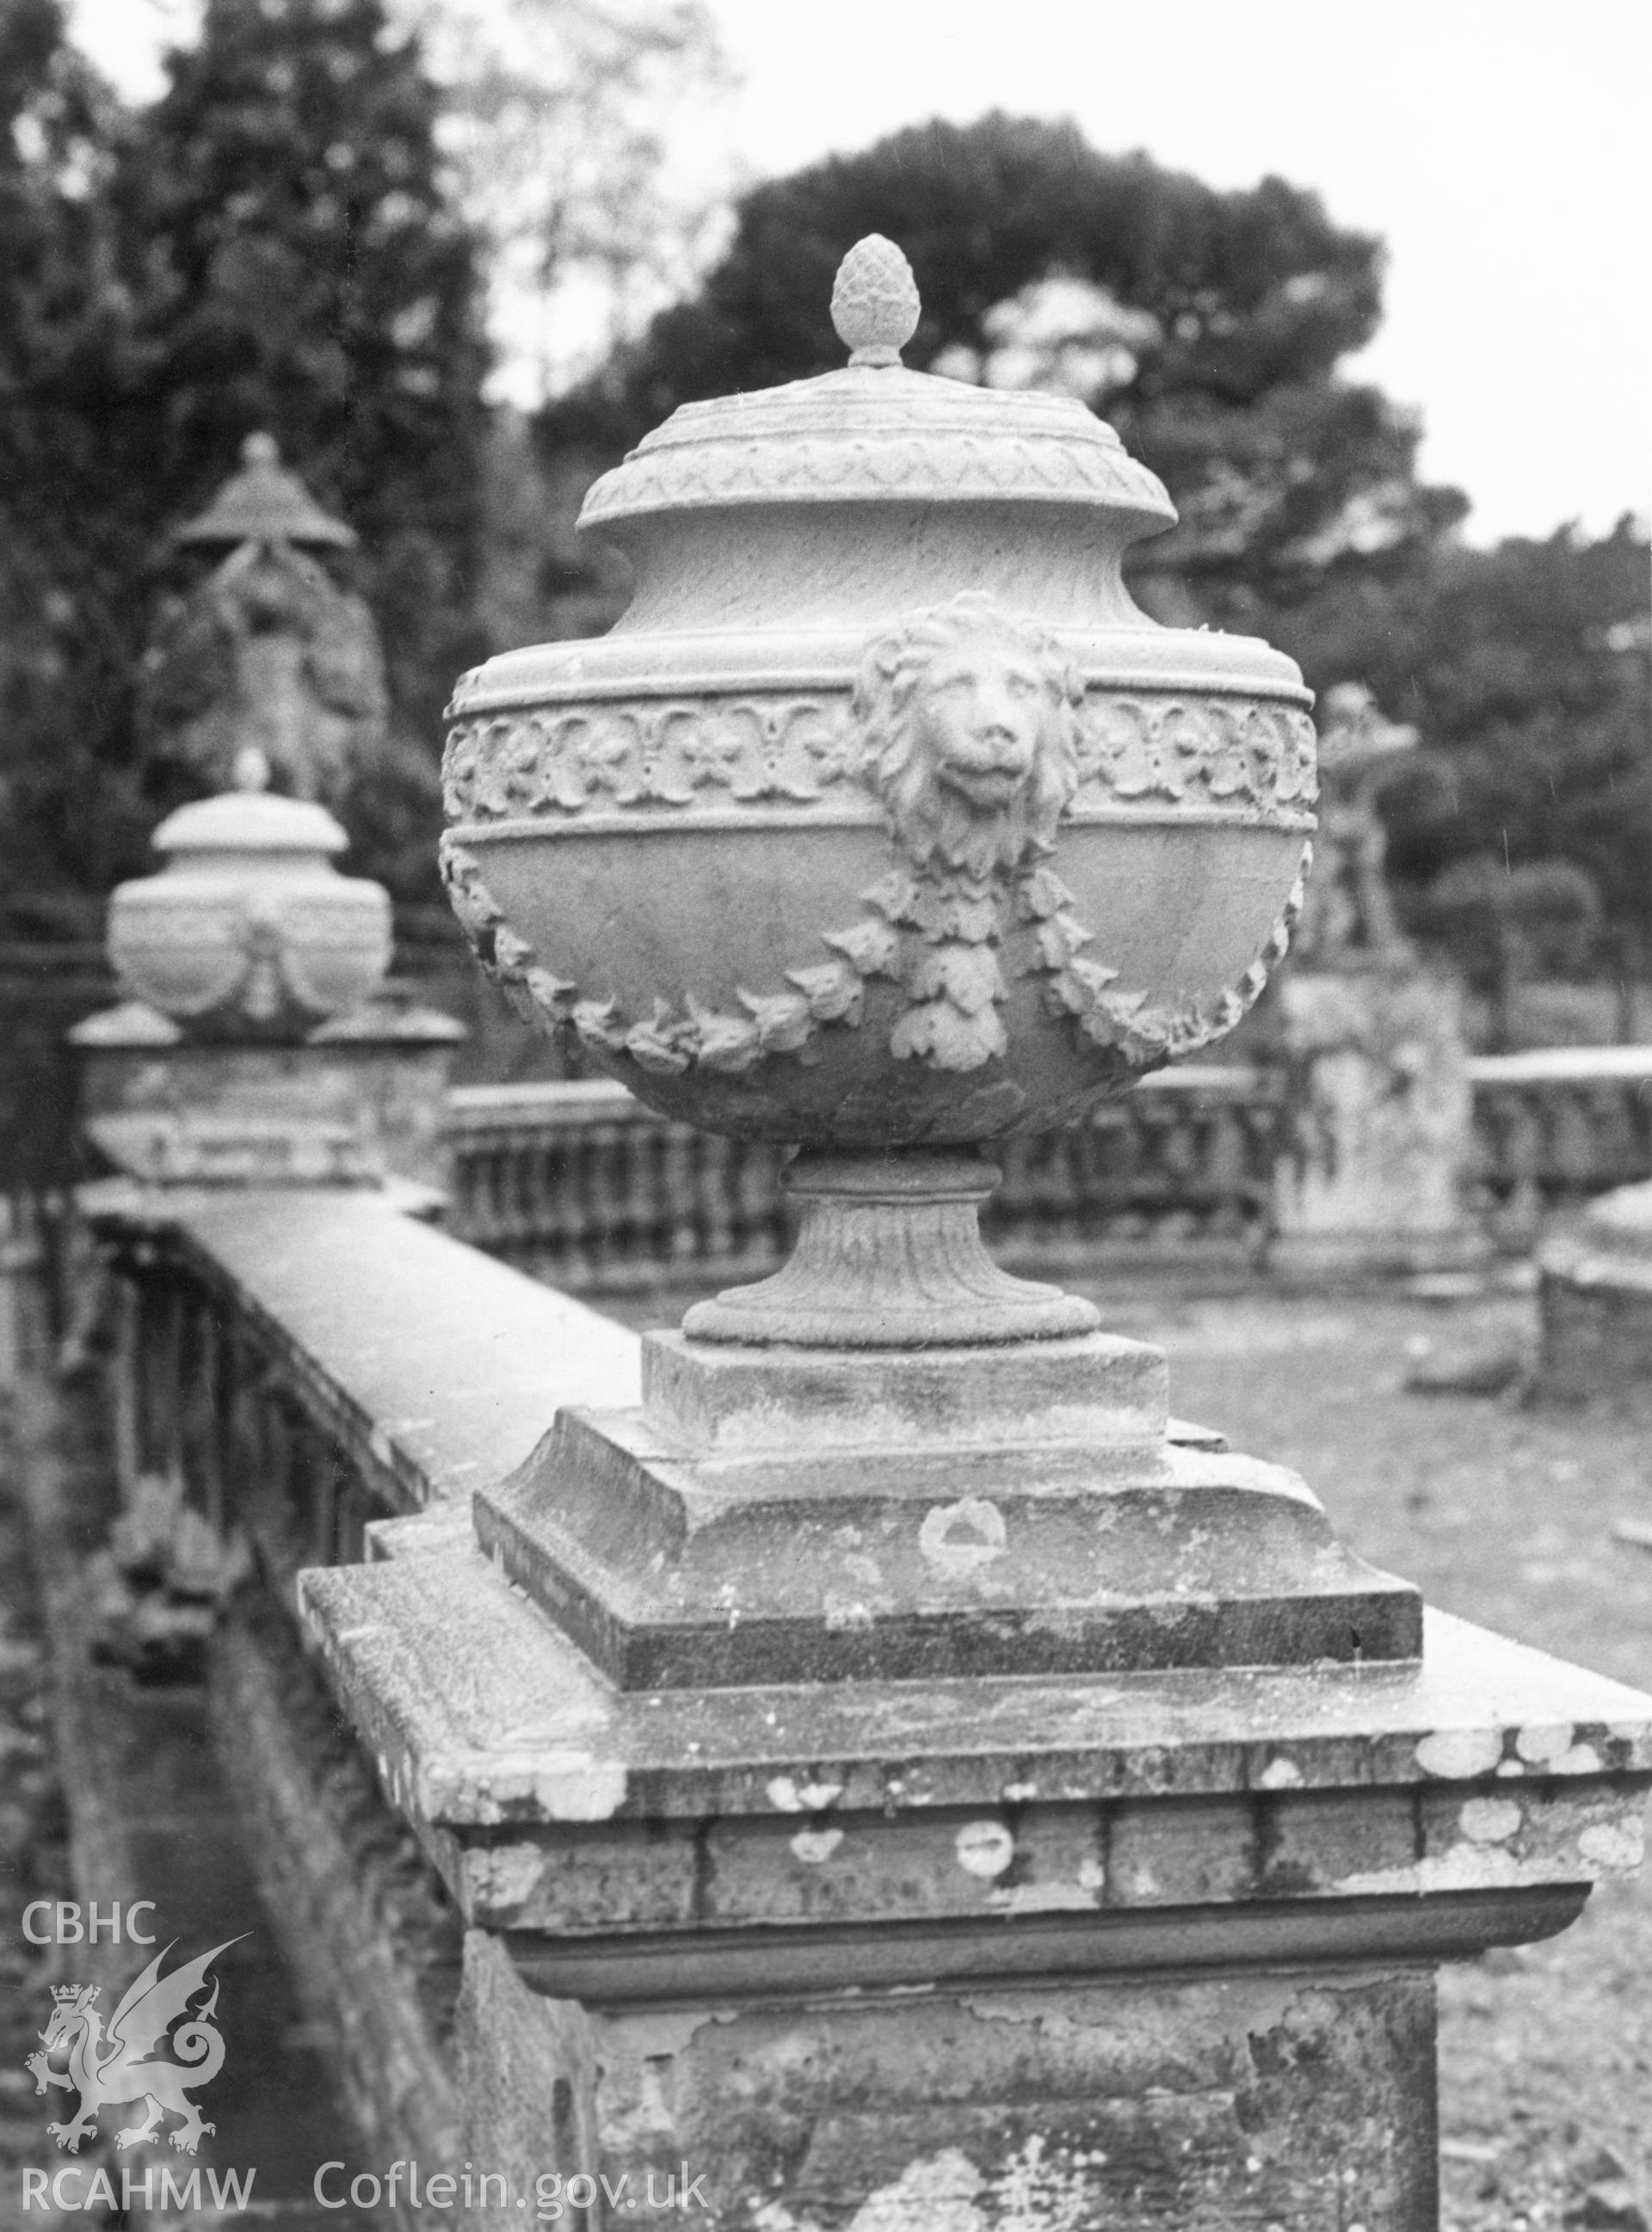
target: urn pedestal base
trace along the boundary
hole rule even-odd
[[[434,1190],[447,1175],[443,1130],[447,1086],[464,1028],[442,1012],[381,998],[331,1020],[296,1044],[195,1042],[155,1009],[133,1002],[87,1018],[69,1035],[79,1063],[82,1117],[95,1142],[118,1167],[161,1184],[374,1184],[387,1176]]]
[[[1420,1600],[1415,1589],[1366,1566],[1337,1543],[1319,1502],[1294,1474],[1228,1451],[1217,1438],[1168,1423],[1165,1358],[1147,1345],[1093,1333],[1071,1339],[911,1351],[737,1346],[663,1333],[645,1336],[643,1408],[609,1414],[566,1409],[524,1468],[474,1499],[478,1541],[618,1686],[635,1690],[755,1683],[1406,1659],[1420,1648]]]
[[[910,1151],[884,1157],[806,1158],[793,1171],[806,1216],[795,1253],[776,1277],[690,1309],[682,1332],[644,1337],[642,1408],[612,1414],[566,1409],[524,1467],[474,1499],[478,1541],[616,1684],[629,1690],[755,1683],[1401,1659],[1420,1647],[1418,1593],[1346,1553],[1303,1481],[1169,1421],[1166,1359],[1154,1347],[1092,1330],[1097,1313],[1081,1300],[1002,1274],[982,1249],[975,1215],[999,1174],[977,1159]]]
[[[786,1171],[785,1190],[802,1204],[801,1225],[794,1251],[778,1273],[756,1284],[732,1288],[688,1310],[683,1330],[697,1340],[764,1346],[782,1344],[860,1352],[1033,1341],[1092,1333],[1100,1322],[1095,1308],[1075,1295],[1005,1273],[988,1256],[980,1236],[977,1212],[1002,1178],[1001,1170],[977,1156],[910,1149],[887,1154],[801,1155]]]

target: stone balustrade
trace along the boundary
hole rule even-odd
[[[657,1284],[677,1270],[710,1277],[770,1268],[788,1244],[787,1218],[779,1184],[783,1150],[733,1141],[667,1121],[613,1082],[463,1087],[450,1095],[448,1120],[454,1228],[479,1247],[569,1290],[620,1291]],[[1000,1260],[1080,1261],[1105,1241],[1114,1261],[1143,1253],[1250,1264],[1265,1235],[1279,1102],[1270,1084],[1247,1066],[1190,1066],[1152,1078],[1129,1098],[1105,1105],[1082,1126],[1005,1141],[996,1152],[1005,1179],[982,1215],[982,1229]]]
[[[1545,1213],[1574,1206],[1603,1191],[1652,1178],[1652,1045],[1543,1049],[1470,1060],[1474,1105],[1474,1184],[1500,1246],[1521,1252],[1532,1245]]]
[[[240,1527],[253,1537],[264,1567],[283,1585],[301,1566],[360,1560],[374,1521],[463,1506],[476,1481],[500,1478],[525,1459],[547,1423],[547,1399],[610,1404],[636,1398],[635,1339],[612,1322],[405,1213],[393,1192],[317,1186],[260,1190],[149,1189],[120,1177],[81,1189],[81,1208],[103,1246],[109,1281],[101,1306],[113,1339],[114,1456],[123,1492],[144,1476],[179,1480],[189,1502],[220,1528]]]
[[[770,1268],[788,1242],[777,1147],[745,1145],[667,1121],[610,1081],[463,1087],[450,1095],[448,1122],[454,1227],[477,1247],[570,1291],[625,1292],[683,1275],[714,1278]],[[982,1222],[1001,1260],[1052,1265],[1080,1262],[1104,1248],[1111,1266],[1195,1264],[1202,1272],[1254,1268],[1270,1235],[1272,1174],[1287,1116],[1279,1080],[1258,1067],[1187,1065],[1151,1077],[1074,1128],[1008,1140],[998,1151],[1005,1178]],[[1652,1177],[1652,1046],[1551,1050],[1473,1060],[1475,1203],[1502,1249],[1529,1249],[1544,1215],[1618,1185]]]
[[[460,1917],[416,1837],[379,1791],[371,1758],[340,1729],[333,1701],[301,1655],[294,1617],[297,1573],[383,1555],[386,1524],[403,1551],[469,1535],[470,1490],[512,1471],[531,1451],[560,1401],[621,1405],[638,1397],[638,1342],[627,1331],[405,1212],[423,1205],[412,1190],[341,1186],[158,1187],[126,1174],[80,1188],[73,1220],[78,1403],[96,1365],[120,1509],[174,1494],[224,1538],[249,1543],[258,1576],[211,1640],[208,1703],[218,1754],[301,2005],[338,2049],[333,2073],[353,2126],[377,2157],[456,2163],[463,2151],[449,2039],[459,1982]],[[103,1898],[158,1898],[166,1932],[197,1927],[153,1873],[126,1880],[116,1870],[94,1879]]]

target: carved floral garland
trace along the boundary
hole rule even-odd
[[[848,702],[828,695],[762,692],[747,698],[681,698],[461,715],[450,725],[444,764],[444,808],[450,823],[541,816],[557,823],[594,811],[679,812],[705,803],[761,808],[770,800],[809,807],[860,792],[863,751]],[[1299,708],[1281,702],[1171,690],[1122,694],[1105,684],[1092,691],[1079,710],[1079,802],[1106,805],[1163,799],[1236,807],[1268,821],[1292,818],[1314,803],[1313,726]]]
[[[658,999],[649,1018],[628,1021],[614,1000],[593,1001],[541,966],[531,947],[509,929],[468,848],[445,837],[441,857],[453,905],[483,962],[526,1020],[573,1030],[586,1045],[660,1074],[696,1067],[739,1075],[773,1054],[818,1061],[823,1028],[860,1025],[869,980],[889,979],[906,995],[889,1040],[893,1056],[966,1074],[1007,1054],[1002,947],[1013,929],[1030,930],[1048,1005],[1084,1038],[1139,1070],[1195,1051],[1229,1031],[1250,1007],[1286,951],[1302,905],[1309,845],[1283,913],[1255,962],[1209,1005],[1192,997],[1173,1007],[1119,984],[1118,971],[1085,954],[1094,937],[1076,917],[1074,896],[1047,866],[1059,819],[1080,782],[1082,684],[1050,637],[974,592],[910,619],[868,650],[852,702],[862,743],[856,774],[880,796],[904,861],[862,894],[863,918],[847,929],[822,934],[830,961],[787,973],[787,989],[765,995],[737,989],[738,1013],[710,1010],[690,996],[682,1014]]]

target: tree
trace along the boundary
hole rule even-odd
[[[66,885],[95,892],[142,862],[145,814],[129,766],[109,743],[127,719],[139,636],[133,587],[140,560],[116,459],[103,447],[102,433],[145,374],[131,295],[121,276],[113,182],[125,121],[112,94],[66,41],[62,0],[16,0],[0,15],[0,868],[16,902],[20,887],[44,895]]]
[[[541,401],[554,380],[602,360],[646,315],[680,290],[684,270],[697,265],[708,226],[722,198],[677,161],[683,120],[728,90],[730,76],[704,0],[390,0],[398,16],[418,27],[445,103],[441,140],[455,166],[461,206],[488,247],[495,329],[509,393]]]
[[[1648,606],[1652,561],[1645,529],[1626,516],[1610,535],[1590,542],[1567,528],[1544,540],[1511,539],[1489,552],[1447,544],[1400,583],[1347,601],[1319,646],[1322,659],[1365,673],[1391,710],[1419,723],[1430,749],[1428,763],[1390,793],[1390,866],[1417,901],[1461,862],[1492,860],[1507,875],[1539,864],[1569,862],[1587,873],[1603,907],[1607,945],[1597,948],[1596,963],[1642,974],[1652,951],[1652,749]]]
[[[1183,524],[1137,553],[1136,579],[1176,588],[1214,623],[1259,630],[1340,568],[1399,567],[1467,507],[1455,491],[1422,489],[1413,470],[1419,427],[1374,389],[1338,380],[1336,363],[1370,338],[1380,314],[1380,243],[1332,224],[1316,196],[1271,178],[1248,191],[1221,192],[1138,155],[1108,157],[1090,148],[1074,126],[992,114],[967,127],[936,121],[755,189],[739,204],[734,240],[695,298],[658,316],[640,342],[541,417],[541,442],[614,457],[683,400],[823,373],[843,361],[827,312],[835,264],[858,236],[878,230],[899,242],[913,263],[924,307],[908,364],[992,380],[1007,351],[1021,380],[1078,388],[1168,484]],[[1051,282],[1063,285],[1079,323],[1066,334],[1048,331]]]

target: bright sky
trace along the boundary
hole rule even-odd
[[[1354,368],[1424,413],[1423,473],[1469,491],[1473,539],[1547,532],[1570,518],[1603,532],[1623,510],[1652,511],[1652,335],[1646,118],[1652,89],[1652,6],[1629,0],[1385,0],[1377,8],[1315,0],[709,0],[742,88],[719,119],[735,159],[755,174],[781,172],[936,114],[966,121],[994,105],[1022,114],[1074,116],[1094,145],[1111,152],[1136,147],[1220,186],[1250,185],[1268,171],[1319,191],[1336,220],[1383,235],[1390,256],[1384,328]],[[155,53],[192,18],[192,0],[75,0],[76,34],[118,83],[139,94],[156,88]]]

